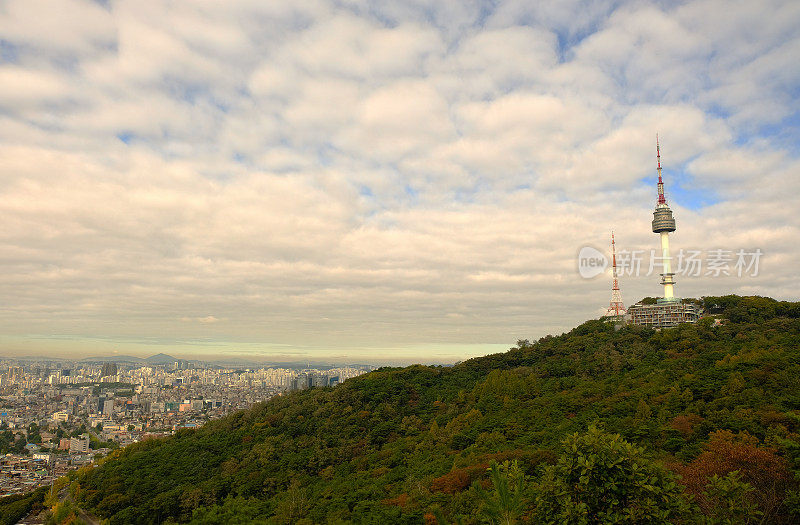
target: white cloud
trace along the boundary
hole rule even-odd
[[[8,112],[15,112],[21,109],[26,109],[31,106],[35,107],[58,101],[66,97],[70,92],[66,79],[50,72],[24,68],[17,66],[2,66],[0,70],[0,103]]]
[[[390,345],[507,343],[571,327],[594,313],[608,299],[608,281],[582,281],[574,267],[579,248],[588,243],[604,249],[611,228],[626,249],[650,249],[656,242],[648,227],[655,188],[639,181],[655,177],[654,134],[660,131],[668,192],[678,221],[675,248],[761,248],[766,254],[759,278],[680,279],[677,290],[687,296],[738,291],[795,298],[800,291],[787,266],[800,255],[795,242],[800,226],[794,212],[798,164],[792,127],[778,138],[762,129],[796,113],[798,9],[792,2],[776,2],[769,9],[699,0],[669,8],[647,3],[542,4],[508,1],[494,7],[468,2],[332,3],[321,1],[287,3],[188,4],[117,2],[106,7],[75,1],[50,11],[35,2],[7,2],[1,10],[0,121],[0,251],[0,294],[15,300],[0,310],[0,329],[23,340],[26,334],[145,338],[157,335],[179,340],[201,336],[232,344],[308,346],[310,354]],[[658,277],[621,279],[627,301],[658,293]]]
[[[450,119],[447,103],[432,86],[422,81],[403,81],[375,90],[355,109],[355,125],[342,133],[342,139],[336,143],[356,154],[374,158],[380,161],[393,161],[429,148],[435,144],[450,140],[455,136],[455,129]]]
[[[44,53],[43,58],[62,58],[71,54],[81,55],[111,46],[114,42],[114,25],[111,13],[95,2],[76,0],[70,0],[54,3],[43,0],[12,0],[4,3],[0,17],[0,32],[5,40],[21,47],[29,47]]]

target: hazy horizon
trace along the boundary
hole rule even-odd
[[[296,349],[288,353],[286,348],[265,349],[260,345],[222,344],[211,342],[199,342],[173,345],[159,344],[154,348],[145,344],[125,343],[110,344],[97,342],[93,345],[85,339],[58,343],[53,343],[51,338],[40,346],[30,346],[30,338],[21,339],[26,344],[18,346],[7,342],[8,337],[1,337],[0,343],[6,351],[0,354],[0,358],[38,358],[71,360],[78,361],[91,358],[107,358],[112,361],[115,356],[137,357],[143,359],[160,354],[165,354],[179,359],[214,362],[242,360],[257,363],[279,364],[283,363],[352,364],[395,365],[426,364],[450,364],[467,359],[505,351],[514,345],[516,341],[505,344],[480,344],[422,345],[406,347],[386,348],[368,347],[364,348],[330,349],[323,355],[316,355],[310,352],[320,350],[315,347],[311,349]],[[206,347],[199,352],[196,347]],[[407,352],[410,356],[404,356],[402,352]]]

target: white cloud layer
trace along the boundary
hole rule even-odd
[[[437,359],[446,344],[450,357],[476,352],[474,345],[505,344],[567,329],[598,313],[611,294],[607,279],[581,280],[574,258],[584,244],[604,248],[612,228],[621,248],[651,250],[658,240],[648,229],[655,196],[654,135],[660,132],[667,187],[679,227],[672,242],[675,249],[761,249],[764,253],[758,277],[683,278],[675,289],[684,296],[747,292],[797,300],[800,290],[793,268],[800,255],[797,203],[800,7],[796,2],[744,3],[698,0],[672,6],[657,2],[542,2],[304,2],[42,2],[10,0],[0,5],[0,265],[0,332],[7,337],[4,353],[57,351],[46,337],[68,337],[96,353],[105,350],[91,341],[159,341],[159,351],[189,352],[186,341],[211,341],[220,353],[298,352],[307,357]],[[622,279],[623,295],[628,302],[659,292],[657,276]]]

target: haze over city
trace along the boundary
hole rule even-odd
[[[676,293],[683,297],[734,293],[796,300],[800,289],[794,270],[800,254],[798,129],[800,6],[797,2],[523,2],[113,2],[20,0],[0,4],[0,353],[69,357],[166,354],[187,358],[243,357],[273,361],[448,362],[504,350],[519,340],[561,332],[606,311],[611,286],[609,270],[589,280],[578,274],[577,255],[583,246],[607,250],[613,229],[618,250],[650,252],[659,241],[649,228],[656,197],[656,132],[659,136],[667,197],[680,227],[671,238],[674,250],[762,252],[757,272],[689,275],[677,275]],[[660,293],[657,273],[620,276],[620,288],[626,304]]]

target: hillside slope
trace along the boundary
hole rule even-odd
[[[699,495],[710,476],[739,469],[756,491],[753,498],[771,522],[788,522],[792,504],[785,496],[797,486],[792,476],[800,427],[800,304],[730,296],[705,299],[706,307],[722,314],[726,324],[714,327],[712,319],[659,332],[639,327],[617,329],[600,321],[590,321],[561,336],[548,336],[533,344],[523,341],[506,353],[473,359],[452,367],[385,368],[348,381],[338,387],[291,393],[194,430],[183,430],[169,438],[143,442],[114,453],[107,461],[76,476],[70,491],[79,504],[113,523],[218,522],[321,523],[424,523],[439,506],[447,520],[476,521],[481,502],[475,482],[487,479],[486,468],[492,460],[517,459],[523,470],[535,480],[541,465],[554,462],[566,434],[585,430],[593,421],[646,449],[654,458],[682,476],[688,491]],[[759,477],[758,469],[770,473],[767,481]]]

